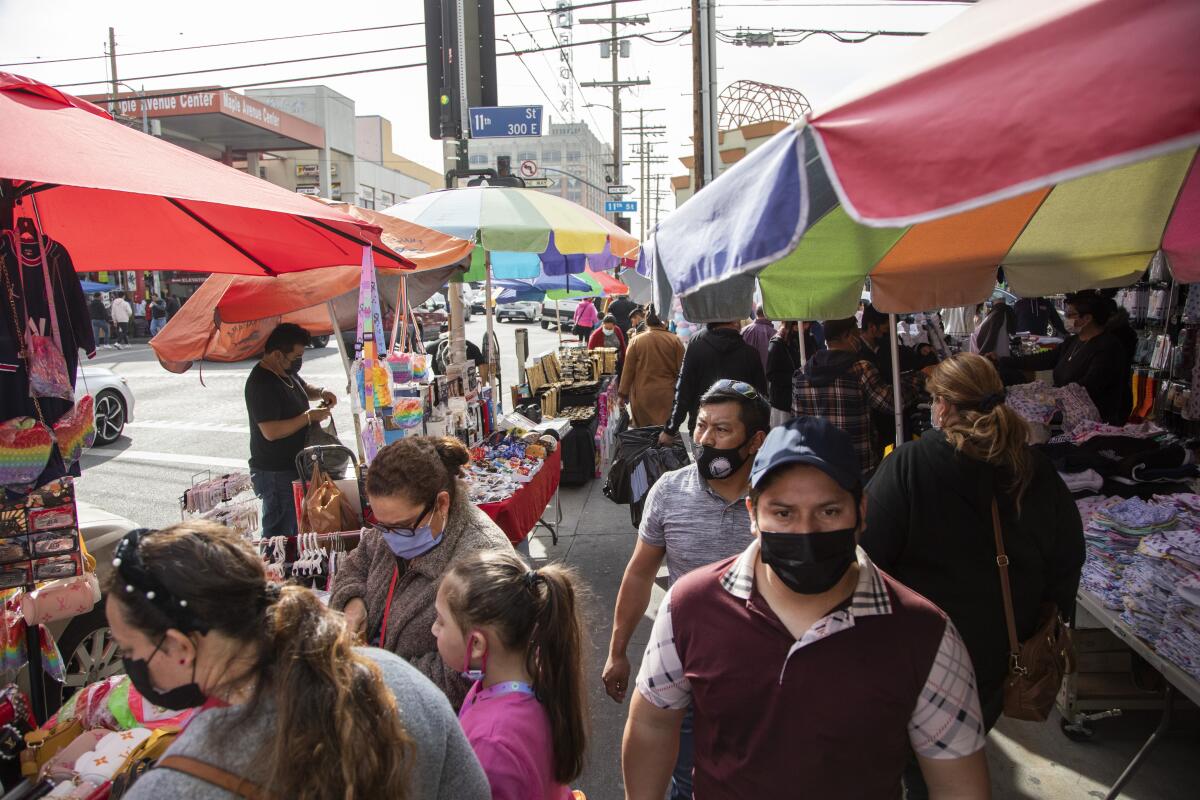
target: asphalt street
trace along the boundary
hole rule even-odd
[[[179,497],[194,478],[247,466],[248,426],[242,392],[252,362],[204,365],[179,376],[164,371],[144,344],[122,351],[104,351],[93,363],[109,367],[128,380],[137,401],[135,420],[115,444],[85,453],[79,488],[80,498],[151,528],[179,521]],[[623,571],[636,539],[627,508],[605,499],[598,479],[585,486],[560,491],[563,518],[557,544],[539,527],[527,547],[534,562],[563,561],[577,570],[589,589],[584,605],[590,639],[586,661],[591,723],[587,768],[574,787],[584,790],[590,800],[620,800],[624,795],[620,771],[620,745],[627,706],[614,703],[604,693],[599,681],[611,628],[611,616]],[[994,797],[1003,800],[1102,796],[1155,727],[1158,713],[1133,711],[1118,719],[1095,723],[1096,739],[1083,745],[1071,742],[1060,732],[1057,713],[1045,724],[1002,721],[989,738],[988,752]],[[1193,796],[1200,774],[1194,748],[1200,728],[1196,714],[1184,712],[1122,796],[1136,800],[1171,800]],[[505,388],[516,380],[515,329],[528,327],[531,353],[543,352],[557,345],[557,335],[534,324],[497,323]],[[309,381],[329,388],[344,387],[345,379],[336,347],[307,352],[302,374]],[[645,618],[628,650],[635,675],[653,618],[665,590],[665,567]],[[340,434],[352,435],[348,403],[341,402],[334,415]],[[467,327],[467,337],[478,344],[483,339],[484,321],[478,314]],[[804,777],[798,776],[796,797],[801,795]]]

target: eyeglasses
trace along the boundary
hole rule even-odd
[[[751,385],[745,382],[731,379],[723,379],[716,382],[710,389],[710,391],[732,391],[748,399],[757,400],[760,396],[758,391]]]
[[[434,506],[434,501],[430,501],[423,509],[411,525],[405,526],[389,526],[375,522],[372,527],[381,534],[386,533],[406,537],[412,537],[416,535],[416,529],[420,524],[432,510]]]

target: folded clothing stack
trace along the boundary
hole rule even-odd
[[[1120,610],[1125,608],[1123,596],[1123,577],[1125,569],[1133,562],[1135,550],[1145,536],[1174,528],[1179,512],[1173,505],[1152,503],[1136,497],[1096,508],[1085,526],[1084,534],[1087,545],[1087,554],[1081,576],[1081,586],[1096,595],[1108,608]]]
[[[1156,647],[1158,654],[1173,662],[1194,678],[1200,680],[1200,573],[1194,573],[1176,584],[1175,593],[1169,602]]]
[[[1200,572],[1200,533],[1193,529],[1182,529],[1148,535],[1139,543],[1132,562],[1125,570],[1123,576],[1123,601],[1125,609],[1120,616],[1138,635],[1152,645],[1157,642],[1169,604],[1176,594],[1176,586],[1185,579]]]

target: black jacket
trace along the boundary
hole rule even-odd
[[[786,338],[776,334],[769,342],[767,359],[766,376],[769,386],[770,407],[791,413],[793,401],[793,379],[795,372],[800,368],[799,335],[791,335]]]
[[[630,316],[631,312],[637,308],[637,304],[625,297],[620,297],[609,305],[607,313],[613,315],[616,321],[616,326],[618,330],[624,332],[631,327]]]
[[[668,426],[669,431],[678,431],[687,416],[691,417],[690,430],[695,428],[700,398],[712,384],[721,379],[730,379],[743,381],[753,386],[763,395],[767,396],[767,384],[759,352],[743,340],[739,331],[729,328],[706,329],[692,338],[686,348],[676,388],[674,405]]]
[[[1071,614],[1085,553],[1081,520],[1072,496],[1047,457],[1030,449],[1034,473],[1018,511],[1003,485],[1003,476],[996,467],[958,454],[939,431],[928,431],[917,441],[904,444],[882,463],[867,487],[867,524],[861,543],[879,567],[937,604],[947,613],[961,634],[973,662],[984,704],[998,692],[1007,670],[1008,643],[991,517],[991,499],[997,496],[1010,574],[1018,636],[1022,641],[1034,634],[1042,601],[1054,601],[1065,616]]]
[[[1132,398],[1130,383],[1130,353],[1118,337],[1110,332],[1106,331],[1085,342],[1075,336],[1069,337],[1059,348],[1034,355],[1001,359],[998,365],[1024,370],[1053,370],[1054,386],[1059,387],[1072,383],[1082,384],[1096,406],[1104,423],[1121,426],[1126,423],[1131,412]]]

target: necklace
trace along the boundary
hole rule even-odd
[[[264,369],[265,369],[280,380],[286,386],[290,389],[294,389],[295,385],[294,381],[289,380],[280,375],[272,370],[268,368],[264,364]]]

